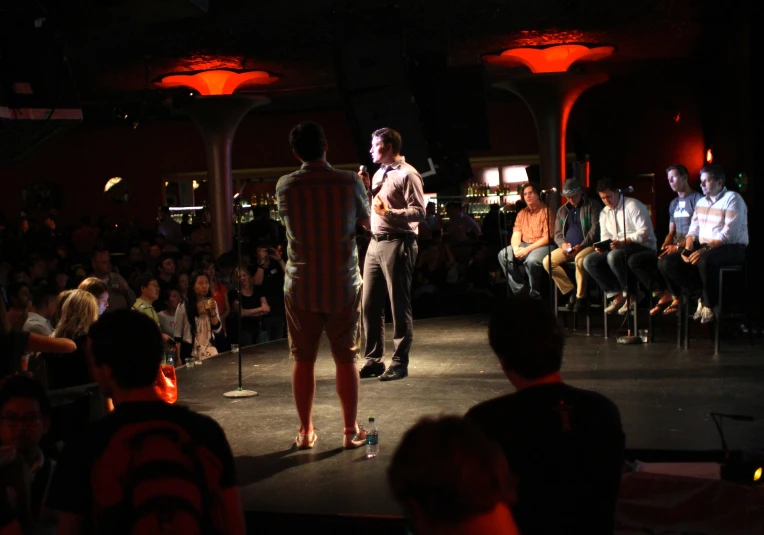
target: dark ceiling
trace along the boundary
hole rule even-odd
[[[197,6],[203,0],[28,0],[21,2],[0,0],[0,60],[35,65],[40,57],[56,58],[65,55],[68,61],[67,77],[74,79],[79,100],[84,107],[144,100],[158,94],[151,83],[165,73],[217,67],[265,69],[280,76],[279,81],[263,90],[274,102],[319,101],[337,93],[336,50],[345,43],[357,44],[378,35],[393,36],[400,40],[409,66],[416,66],[418,58],[438,56],[447,66],[480,65],[481,55],[515,46],[537,46],[561,43],[606,44],[616,46],[616,53],[606,62],[610,69],[638,61],[693,57],[710,28],[740,20],[746,15],[731,2],[712,0],[413,0],[210,0],[207,11]],[[502,67],[488,66],[488,77],[500,76]]]

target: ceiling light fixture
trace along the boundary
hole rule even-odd
[[[247,71],[239,72],[228,70],[216,69],[196,73],[174,74],[164,76],[154,84],[162,88],[169,88],[184,87],[192,89],[202,96],[221,95],[230,95],[240,87],[244,85],[267,85],[276,82],[279,78],[265,71]]]
[[[499,54],[489,54],[482,57],[486,62],[499,65],[510,66],[525,65],[534,73],[553,73],[566,72],[573,63],[580,61],[596,61],[612,55],[615,47],[609,46],[602,46],[591,48],[578,44],[564,44],[541,48],[518,48],[508,49]]]

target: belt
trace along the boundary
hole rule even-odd
[[[374,234],[373,239],[377,241],[389,241],[398,240],[415,239],[416,235],[412,233],[388,233],[386,234]]]

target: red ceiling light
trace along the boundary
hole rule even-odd
[[[156,85],[163,88],[187,87],[196,91],[202,96],[217,95],[230,95],[242,85],[265,85],[270,84],[278,80],[278,76],[273,76],[265,71],[252,71],[238,72],[227,70],[210,70],[191,74],[177,74],[164,76]]]
[[[545,48],[515,48],[506,50],[498,55],[486,55],[483,59],[490,63],[507,66],[525,65],[534,73],[550,73],[565,72],[574,63],[578,61],[595,61],[610,56],[615,51],[613,46],[604,46],[592,48],[582,45],[572,44],[570,45],[556,45]]]
[[[710,164],[713,162],[713,153],[711,148],[708,148],[706,152],[706,161],[709,165]]]

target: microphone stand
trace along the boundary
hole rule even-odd
[[[636,336],[632,335],[631,325],[627,326],[627,336],[617,338],[617,343],[629,345],[638,344],[642,342],[641,338],[636,331],[638,308],[637,295],[634,296],[634,319],[635,327],[634,329]],[[623,259],[627,293],[627,317],[631,309],[630,301],[632,297],[629,292],[628,279],[629,281],[628,259],[624,251]],[[619,190],[621,196],[623,223],[623,246],[626,247],[626,238],[627,240],[625,205],[626,198],[623,192]]]
[[[238,362],[238,389],[224,393],[224,397],[231,398],[251,398],[259,395],[256,391],[250,390],[244,390],[242,386],[242,352],[243,348],[241,344],[242,324],[241,278],[242,264],[242,256],[241,249],[242,237],[241,230],[242,208],[242,197],[238,193],[234,198],[234,209],[237,220],[237,262],[239,270],[237,284],[237,294],[239,305],[239,309],[237,313],[238,336],[237,343],[238,348],[237,352]]]
[[[508,219],[506,212],[506,203],[503,209],[505,210],[504,215],[505,215],[504,222],[504,232],[503,236],[504,238],[502,250],[504,255],[505,265],[507,270],[504,274],[507,279],[506,286],[506,294],[508,299],[512,297],[512,294],[509,282],[509,266],[508,250],[511,246],[511,237],[509,236],[508,225]],[[499,227],[500,245],[502,236],[501,227],[501,210],[500,208],[498,224]],[[507,237],[510,237],[509,241],[509,245],[507,245]],[[513,256],[513,262],[514,260],[514,254]]]
[[[547,250],[547,259],[549,267],[549,297],[552,311],[557,317],[557,312],[555,304],[555,296],[556,289],[553,277],[552,276],[552,250],[553,234],[551,226],[551,218],[550,216],[552,208],[546,200],[550,192],[544,191],[543,193],[548,213],[547,216],[547,235],[548,239]],[[555,221],[556,219],[556,210],[555,212]]]

